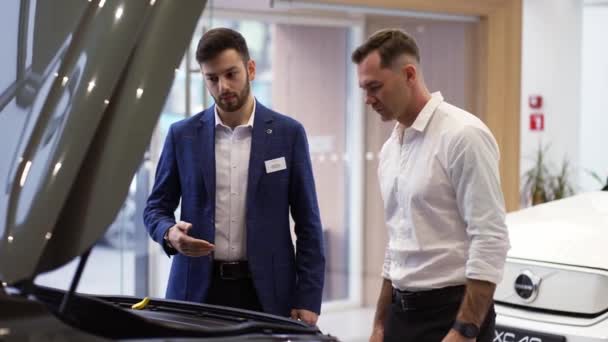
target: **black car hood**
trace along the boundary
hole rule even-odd
[[[2,335],[3,341],[30,341],[47,340],[51,338],[56,341],[96,341],[117,340],[140,341],[208,341],[212,342],[235,341],[338,341],[335,337],[322,334],[317,327],[309,326],[302,322],[263,313],[224,307],[189,302],[151,299],[145,308],[132,311],[131,306],[139,301],[139,298],[124,296],[110,296],[76,295],[70,302],[70,309],[66,314],[60,315],[54,314],[65,296],[65,291],[38,286],[33,289],[31,295],[37,299],[33,301],[23,297],[3,295],[0,291],[0,317],[1,327],[6,333]]]

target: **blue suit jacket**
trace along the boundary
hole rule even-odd
[[[247,257],[259,299],[265,312],[287,316],[292,308],[305,309],[320,313],[325,262],[320,218],[307,140],[303,126],[295,120],[264,107],[257,102],[253,126],[246,201]],[[166,231],[175,224],[174,212],[181,198],[181,220],[192,223],[191,236],[215,243],[215,125],[214,108],[210,107],[197,115],[171,125],[157,168],[155,183],[144,212],[144,222],[151,237],[168,251],[163,240]],[[211,276],[212,256],[191,257],[176,253],[173,259],[166,296],[171,299],[199,302],[205,302]],[[264,161],[284,157],[288,167],[284,170],[267,173]],[[295,253],[291,238],[289,218],[290,210],[294,220],[297,239]]]

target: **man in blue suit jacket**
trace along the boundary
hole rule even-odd
[[[144,213],[144,221],[150,235],[170,255],[174,255],[167,290],[167,298],[237,307],[291,317],[314,325],[320,312],[325,262],[320,217],[306,135],[303,126],[295,120],[266,108],[252,96],[249,82],[255,78],[255,62],[249,58],[246,42],[238,32],[223,28],[207,31],[198,43],[197,56],[208,90],[215,100],[215,105],[192,117],[173,124],[169,130],[156,172],[156,180]],[[296,245],[295,252],[290,232],[290,210],[295,223]],[[181,221],[176,222],[174,213],[181,199]]]

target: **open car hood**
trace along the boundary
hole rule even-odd
[[[52,315],[56,311],[65,295],[65,291],[38,286],[33,289],[32,295],[36,297],[36,302],[19,296],[3,296],[0,290],[0,321],[4,330],[1,341],[100,341],[183,341],[235,342],[240,341],[295,341],[336,342],[337,338],[322,334],[317,327],[308,325],[303,322],[263,313],[198,303],[151,299],[145,307],[139,310],[131,310],[131,306],[142,299],[128,296],[105,296],[79,295],[72,298],[69,311],[63,315]]]
[[[512,258],[608,270],[608,258],[606,258],[606,249],[608,245],[608,191],[600,191],[580,194],[562,200],[554,201],[507,214],[507,221],[512,247],[507,255]]]
[[[116,215],[127,193],[130,181],[139,165],[171,86],[175,72],[187,47],[206,1],[142,0],[46,1],[23,0],[1,2],[0,11],[5,28],[1,36],[5,44],[0,86],[0,135],[1,139],[0,178],[0,280],[9,284],[31,279],[39,273],[58,268],[90,248],[103,234]]]

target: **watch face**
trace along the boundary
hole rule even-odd
[[[458,331],[459,333],[465,337],[470,338],[474,338],[478,336],[479,334],[479,329],[475,324],[456,321],[454,325],[454,329]]]
[[[477,337],[478,333],[478,330],[476,326],[472,324],[465,324],[464,327],[465,332],[464,336],[470,338],[472,338]]]

